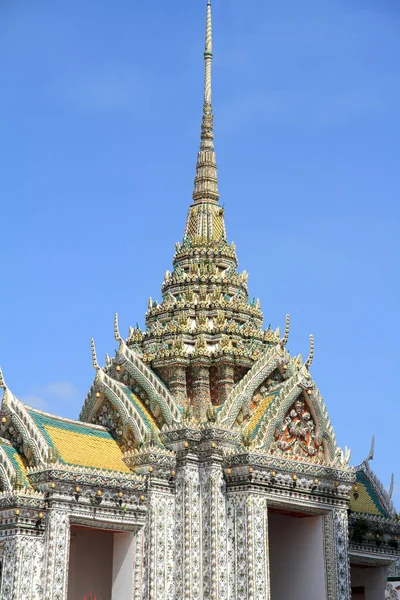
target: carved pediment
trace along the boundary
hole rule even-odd
[[[310,408],[300,395],[287,412],[280,427],[275,430],[275,439],[268,450],[272,454],[283,455],[287,458],[299,459],[303,459],[321,464],[325,462],[325,457],[323,444],[318,442],[316,435],[316,426]]]

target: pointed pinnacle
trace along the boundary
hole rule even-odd
[[[207,1],[207,9],[204,60],[204,89],[203,112],[201,131],[201,142],[197,160],[196,174],[193,193],[193,199],[195,203],[210,202],[217,204],[219,199],[217,171],[213,139],[214,139],[213,128],[212,97],[212,27],[211,4],[210,0]]]

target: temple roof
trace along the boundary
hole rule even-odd
[[[65,464],[116,471],[130,472],[122,460],[123,452],[108,431],[103,427],[57,417],[31,408],[27,408],[29,414],[44,436],[50,447],[55,451],[57,460]]]
[[[356,484],[353,489],[350,500],[350,510],[355,513],[378,516],[392,519],[395,515],[395,510],[391,498],[391,492],[387,492],[380,481],[369,466],[369,461],[366,460],[356,468]]]

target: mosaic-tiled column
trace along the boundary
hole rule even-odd
[[[143,600],[143,591],[145,584],[144,560],[146,539],[145,534],[145,528],[141,528],[135,535],[134,546],[134,557],[133,566],[134,570],[133,575],[133,600]]]
[[[333,536],[333,551],[336,575],[336,585],[335,600],[350,600],[351,596],[350,564],[349,559],[348,526],[348,512],[346,508],[341,509],[334,509],[332,514]]]
[[[218,404],[220,405],[224,403],[227,399],[234,385],[234,367],[233,363],[227,362],[218,365]]]
[[[230,600],[270,600],[269,550],[268,541],[268,522],[267,499],[261,495],[254,493],[240,492],[232,495],[229,500],[230,521],[234,527],[231,536],[231,542],[233,546],[235,568],[230,577]]]
[[[228,568],[227,545],[226,500],[224,490],[224,480],[221,465],[204,466],[200,470],[202,518],[202,525],[203,587],[203,600],[228,600]]]
[[[209,367],[202,363],[194,364],[192,371],[192,378],[193,382],[192,387],[193,398],[192,399],[194,415],[196,419],[201,420],[204,418],[207,408],[210,402],[210,390]]]
[[[187,397],[186,374],[186,369],[185,364],[175,364],[169,368],[169,388],[171,392],[174,396],[180,405],[183,406],[185,402]]]
[[[20,600],[24,599],[35,600],[43,600],[43,567],[44,545],[43,538],[41,538],[25,535],[15,535],[6,540],[4,546],[3,565],[1,589],[1,600]]]
[[[175,587],[177,600],[200,600],[202,596],[201,589],[201,519],[199,472],[197,464],[188,464],[178,467],[176,481],[175,541]]]
[[[174,503],[174,498],[170,493],[151,489],[149,493],[149,510],[144,535],[144,565],[145,569],[144,584],[144,593],[143,600],[169,600],[174,597]]]
[[[44,600],[66,600],[67,595],[70,537],[70,525],[68,512],[58,509],[53,508],[48,511],[46,536],[45,543],[45,574],[44,578],[45,584]]]

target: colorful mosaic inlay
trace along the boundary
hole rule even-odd
[[[256,436],[262,423],[269,408],[272,402],[276,397],[279,393],[280,390],[276,390],[263,398],[255,409],[253,414],[250,419],[246,429],[246,432],[250,435],[252,439]]]

